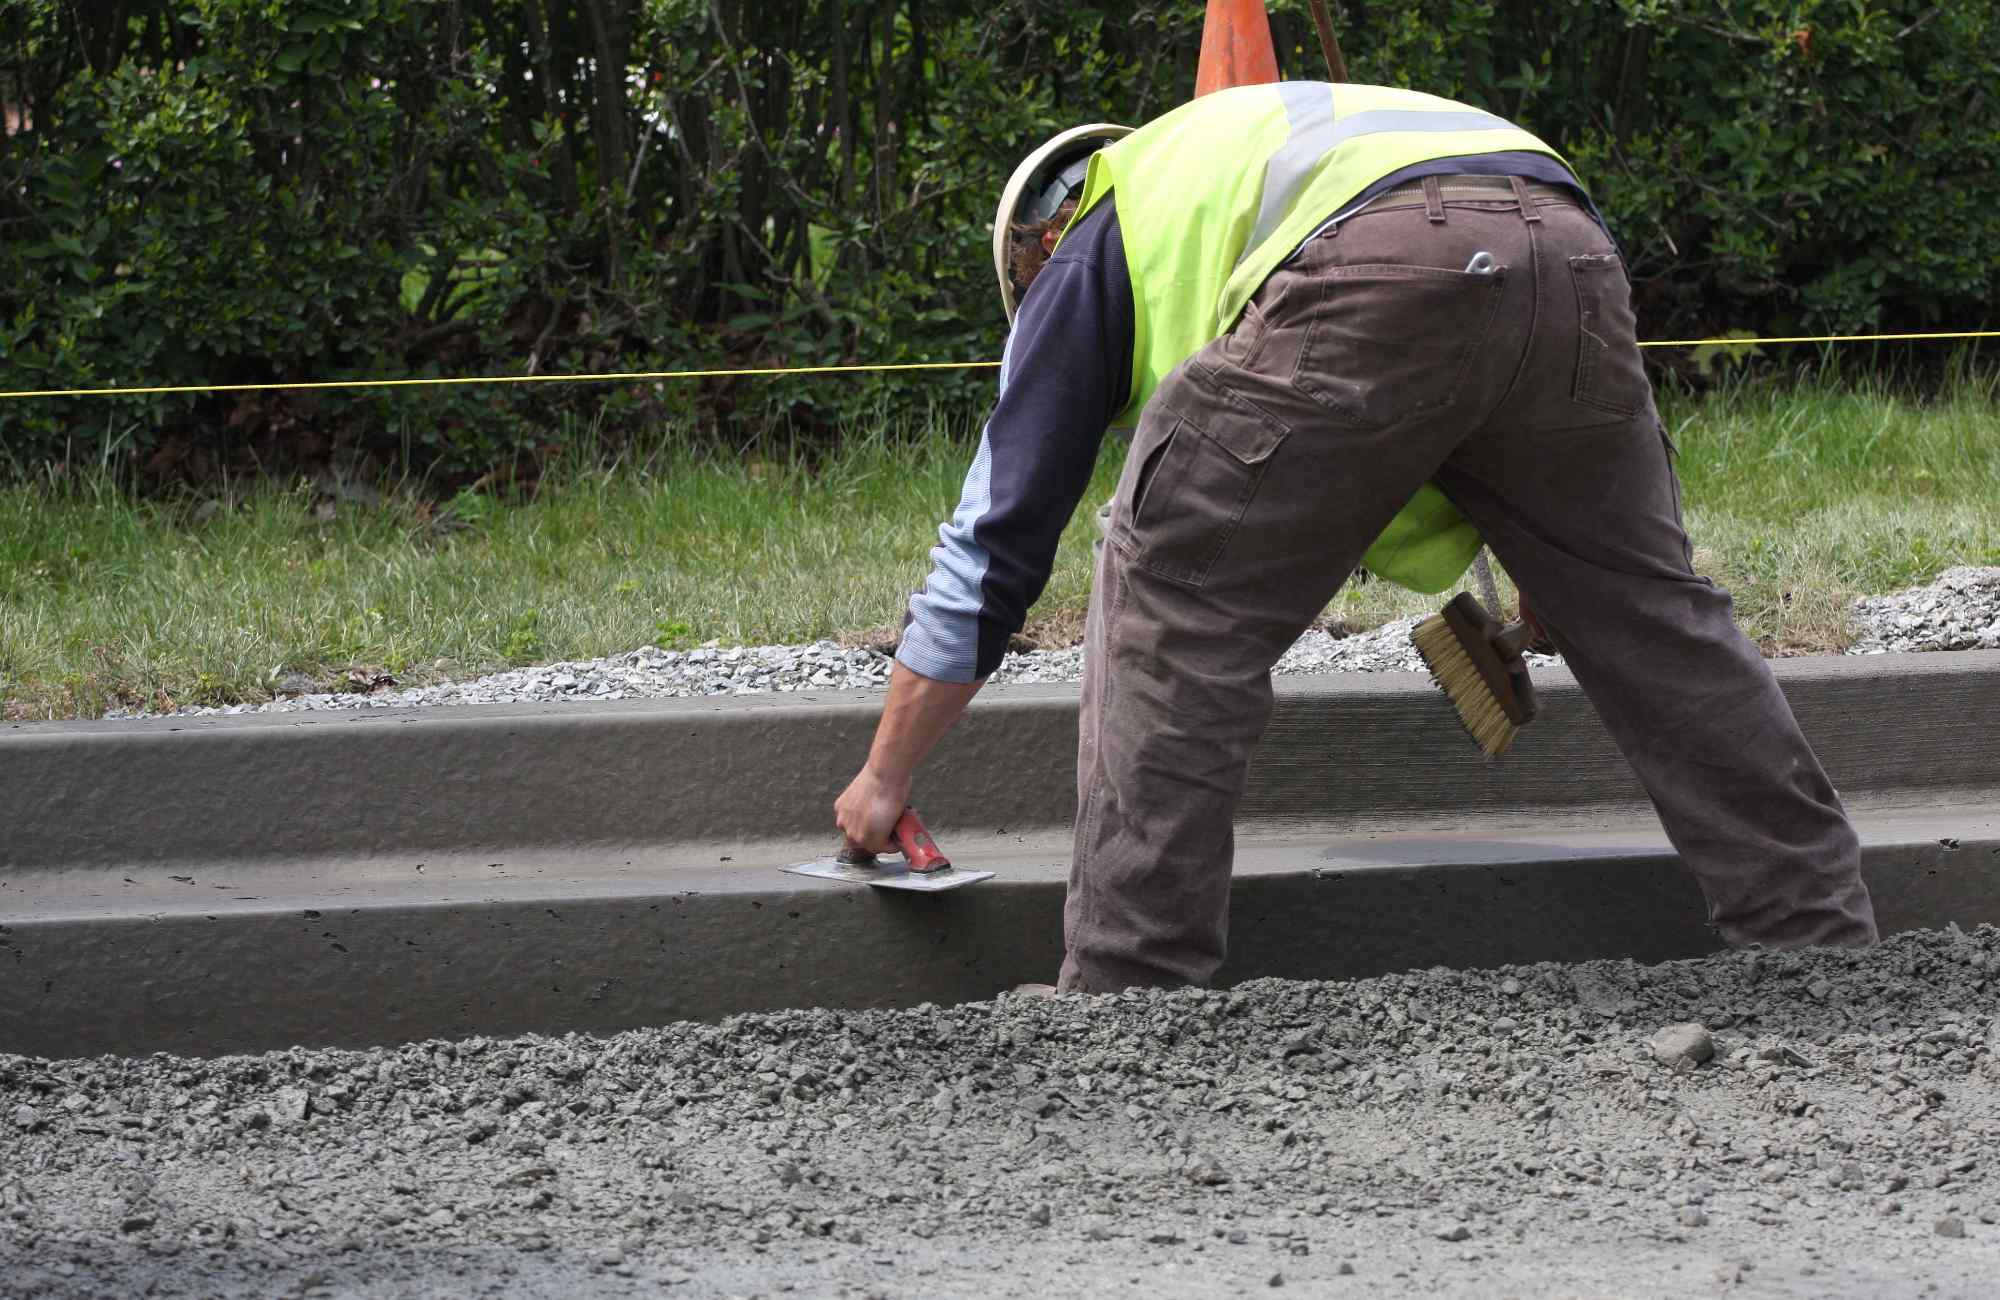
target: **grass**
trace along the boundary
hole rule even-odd
[[[574,469],[551,477],[533,498],[514,504],[465,493],[440,512],[395,493],[376,508],[325,502],[308,489],[256,488],[234,504],[134,501],[106,481],[0,488],[0,707],[15,717],[97,716],[111,705],[217,703],[266,697],[281,677],[298,672],[323,682],[388,673],[406,682],[658,645],[795,641],[893,628],[906,594],[921,585],[936,526],[955,502],[967,458],[964,442],[936,431],[914,440],[857,439],[832,463],[730,462],[666,453],[644,468]],[[1088,593],[1088,540],[1073,528],[1047,599],[1052,609],[1081,608]],[[1117,466],[1107,458],[1091,499],[1112,491]]]
[[[969,450],[964,435],[933,427],[910,435],[855,438],[829,463],[719,461],[669,449],[638,466],[569,468],[517,504],[466,493],[442,510],[404,492],[365,506],[268,485],[214,501],[135,500],[104,477],[0,487],[0,710],[14,718],[95,717],[112,705],[222,703],[266,698],[287,673],[328,684],[389,674],[406,683],[655,645],[886,638],[925,571],[927,546],[955,501]],[[1970,380],[1932,402],[1817,381],[1783,389],[1742,384],[1662,405],[1681,452],[1689,525],[1705,565],[1736,592],[1740,620],[1773,653],[1826,651],[1845,645],[1850,598],[1925,581],[1953,563],[2000,563],[2000,393]],[[1090,508],[1113,491],[1123,442],[1110,439],[1028,633],[1045,643],[1073,640],[1089,593]],[[1327,616],[1360,628],[1437,603],[1375,582],[1343,591]]]
[[[1852,641],[1847,612],[1853,598],[1920,583],[1957,564],[2000,564],[2000,392],[1992,383],[1961,383],[1940,399],[1919,403],[1887,393],[1811,386],[1783,392],[1744,385],[1699,402],[1669,404],[1665,412],[1680,448],[1688,529],[1711,572],[1736,596],[1739,622],[1771,653],[1837,652]]]

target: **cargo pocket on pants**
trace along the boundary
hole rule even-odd
[[[1179,585],[1198,589],[1209,579],[1255,497],[1269,461],[1291,430],[1266,412],[1228,390],[1210,388],[1203,395],[1211,400],[1204,427],[1186,415],[1162,406],[1157,441],[1144,428],[1136,441],[1113,509],[1111,540],[1138,566]]]
[[[1694,573],[1694,548],[1685,528],[1682,488],[1675,465],[1679,455],[1678,449],[1671,437],[1664,422],[1656,417],[1655,426],[1661,443],[1671,494],[1674,522],[1681,529],[1683,554],[1689,572]]]

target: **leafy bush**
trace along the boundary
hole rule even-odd
[[[1002,333],[985,250],[994,192],[1018,157],[1059,127],[1090,119],[1141,121],[1180,101],[1192,83],[1202,7],[1191,0],[1110,6],[1051,0],[806,0],[781,6],[735,0],[132,0],[113,7],[26,0],[0,16],[0,370],[9,389],[552,373],[987,358]],[[1355,79],[1421,87],[1517,118],[1565,151],[1591,184],[1631,258],[1648,333],[1979,326],[2000,275],[2000,211],[1987,201],[2000,157],[2000,19],[1991,6],[1871,0],[1355,0],[1337,21]],[[443,488],[529,477],[568,440],[674,436],[739,448],[775,430],[827,434],[911,402],[974,414],[991,389],[985,373],[945,371],[865,376],[151,395],[0,402],[0,466],[127,459],[157,478],[360,458],[431,474]],[[1321,73],[1303,0],[1278,0],[1273,21],[1288,75]]]

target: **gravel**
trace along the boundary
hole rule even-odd
[[[1963,567],[1950,568],[1931,584],[1887,596],[1863,598],[1855,603],[1855,618],[1862,635],[1849,654],[1980,649],[2000,649],[2000,567]]]
[[[799,1010],[593,1036],[482,1039],[225,1058],[0,1059],[0,1115],[33,1111],[34,1123],[0,1130],[0,1295],[664,1295],[1033,1296],[1144,1291],[1165,1297],[1231,1294],[1280,1282],[1313,1295],[1480,1296],[1499,1294],[1985,1296],[2000,1271],[2000,929],[1904,933],[1869,951],[1740,952],[1649,967],[1621,960],[1466,972],[1440,968],[1350,983],[1257,981],[1231,990],[1026,998],[891,1011]],[[1717,1050],[1706,1064],[1660,1064],[1650,1042],[1662,1027],[1705,1025]]]
[[[503,672],[473,679],[398,690],[386,685],[369,691],[289,693],[266,704],[184,708],[165,715],[113,710],[106,717],[189,716],[468,704],[704,697],[762,693],[884,688],[889,680],[891,658],[875,650],[823,640],[800,646],[721,647],[714,643],[683,652],[649,647],[601,659],[564,662]],[[1863,635],[1850,654],[2000,648],[2000,568],[1955,568],[1928,586],[1856,602],[1856,618]],[[1318,629],[1308,631],[1277,664],[1278,674],[1424,670],[1409,639],[1415,616],[1342,638]],[[1080,647],[1009,654],[991,680],[997,683],[1067,683],[1081,680],[1084,653]],[[1531,667],[1560,663],[1558,658],[1529,655]],[[295,674],[279,684],[282,690],[304,684]]]
[[[824,640],[801,646],[722,647],[712,644],[684,652],[650,647],[604,659],[564,662],[413,689],[291,695],[265,704],[186,708],[167,715],[112,711],[106,717],[199,716],[368,708],[382,709],[461,704],[675,698],[879,688],[888,684],[892,660],[880,651]],[[1362,634],[1338,638],[1317,629],[1306,632],[1276,666],[1280,674],[1367,671],[1422,671],[1423,665],[1409,641],[1414,616]],[[1084,653],[1081,647],[1009,654],[991,679],[995,683],[1063,683],[1081,680]],[[1530,655],[1531,662],[1557,662]]]

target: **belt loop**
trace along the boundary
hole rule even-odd
[[[1426,212],[1430,222],[1434,224],[1444,223],[1446,219],[1440,181],[1436,175],[1426,175],[1421,182],[1424,195]]]
[[[1513,175],[1509,177],[1524,222],[1537,222],[1541,220],[1538,210],[1529,194],[1526,184],[1520,176]]]

